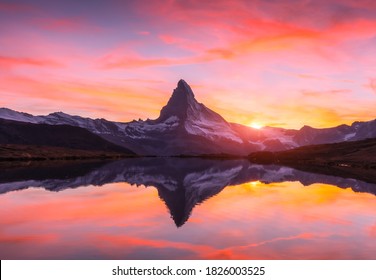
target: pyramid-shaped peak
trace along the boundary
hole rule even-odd
[[[183,94],[194,96],[194,94],[191,88],[185,80],[181,79],[180,79],[177,85],[177,88],[174,90],[176,91]]]
[[[177,86],[173,91],[173,93],[169,100],[167,104],[162,108],[160,116],[158,120],[162,121],[172,116],[176,116],[181,119],[185,119],[187,112],[188,108],[197,108],[198,103],[195,99],[194,94],[188,83],[182,79],[178,82]]]
[[[180,79],[178,82],[178,86],[181,85],[179,86],[184,86],[189,84],[183,79]]]

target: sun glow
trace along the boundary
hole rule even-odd
[[[262,125],[261,124],[256,122],[255,122],[253,122],[249,124],[249,126],[255,129],[260,129],[264,126]]]

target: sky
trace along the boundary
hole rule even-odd
[[[299,128],[306,124],[315,127],[328,127],[376,118],[376,0],[318,0],[254,1],[232,0],[201,1],[197,0],[125,1],[70,1],[49,1],[45,0],[25,1],[0,1],[0,106],[34,114],[45,114],[60,111],[75,115],[126,122],[135,119],[157,118],[161,109],[167,102],[179,79],[183,79],[191,85],[197,100],[223,116],[226,120],[247,125],[277,126],[288,128]]]

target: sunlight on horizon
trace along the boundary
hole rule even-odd
[[[257,122],[252,122],[247,126],[249,126],[255,129],[260,129],[264,127],[263,125]]]

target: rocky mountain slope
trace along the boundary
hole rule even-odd
[[[111,143],[83,128],[75,126],[65,125],[55,125],[31,123],[18,121],[0,119],[0,145],[10,144],[13,145],[23,145],[23,153],[27,152],[27,146],[34,147],[32,154],[37,155],[35,146],[55,147],[84,150],[124,153],[127,154],[135,154],[131,151],[123,147]],[[56,156],[59,157],[58,153],[62,150],[56,150]],[[49,147],[50,155],[53,151]]]

